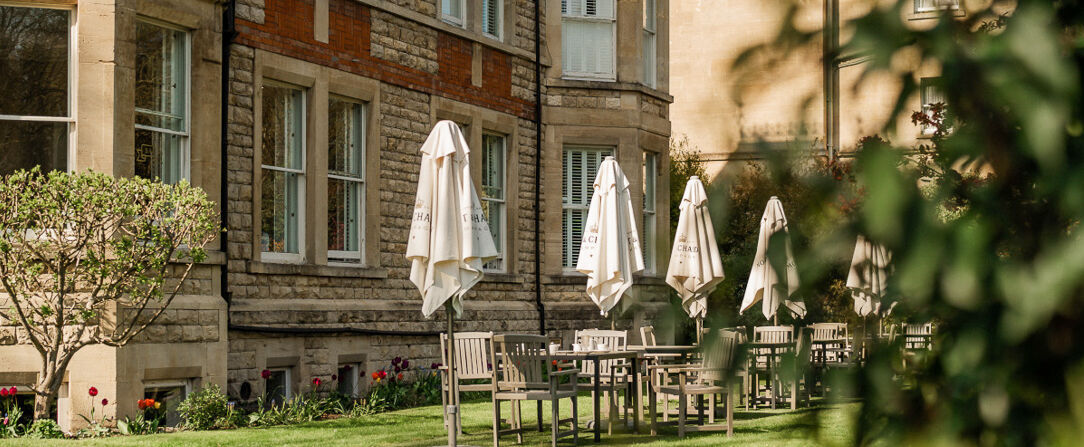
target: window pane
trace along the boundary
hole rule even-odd
[[[180,425],[182,421],[177,408],[180,403],[186,398],[186,388],[182,385],[177,386],[155,387],[146,387],[143,399],[152,399],[157,403],[162,405],[158,408],[149,408],[145,410],[145,414],[148,420],[155,419],[160,419],[162,425],[173,427]]]
[[[140,129],[135,129],[135,174],[140,177],[151,179],[158,179],[164,183],[173,184],[180,180],[183,174],[182,166],[183,162],[182,137],[175,135]]]
[[[287,400],[289,396],[289,381],[288,372],[284,370],[273,370],[266,382],[266,386],[265,395],[269,404],[281,404]]]
[[[574,267],[577,260],[582,237],[583,228],[587,215],[587,210],[593,195],[593,183],[597,175],[598,169],[605,157],[613,154],[613,150],[605,148],[579,147],[569,147],[565,149],[562,184],[562,203],[563,207],[562,230],[563,243],[562,258],[564,267]]]
[[[43,171],[59,170],[63,171],[67,169],[68,141],[68,123],[44,122],[12,121],[0,120],[0,175],[9,174],[20,169],[29,169],[40,165]]]
[[[262,164],[294,169],[302,169],[302,96],[301,92],[295,89],[265,84],[262,88]]]
[[[357,392],[356,387],[357,381],[359,374],[360,368],[356,368],[352,365],[343,365],[338,368],[338,384],[337,391],[344,396],[348,396],[355,397]]]
[[[0,6],[0,114],[68,117],[69,37],[69,10],[5,6]]]
[[[503,0],[483,0],[483,19],[482,23],[483,27],[483,32],[495,36],[500,36],[500,11]]]
[[[461,19],[462,17],[462,0],[442,0],[442,11],[445,16]]]
[[[262,227],[261,244],[263,252],[286,253],[298,253],[297,238],[298,174],[264,169],[262,183],[262,208]]]
[[[364,133],[362,105],[333,98],[329,100],[328,134],[329,150],[329,158],[328,171],[332,174],[359,178],[363,178],[363,143]]]
[[[644,158],[644,206],[645,210],[655,211],[657,170],[656,167],[656,154],[645,153]]]
[[[360,225],[360,199],[361,185],[357,182],[335,179],[328,179],[328,250],[339,251],[359,251],[360,247],[359,241]]]
[[[157,127],[180,131],[185,130],[184,116],[186,105],[186,55],[184,50],[185,36],[183,32],[168,29],[147,23],[137,22],[136,31],[135,106],[137,110],[137,124]]]
[[[483,138],[482,179],[482,193],[484,197],[503,200],[505,197],[505,177],[504,173],[505,167],[505,159],[504,149],[505,137],[497,135],[485,134]]]

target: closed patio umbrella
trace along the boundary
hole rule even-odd
[[[682,305],[690,317],[697,321],[697,340],[701,338],[703,323],[707,309],[707,296],[724,278],[724,273],[712,222],[707,207],[707,198],[704,186],[697,176],[692,176],[687,183],[680,206],[680,212],[673,247],[665,281],[677,291],[682,300]]]
[[[629,184],[620,167],[611,155],[600,164],[594,184],[594,193],[590,204],[576,267],[577,271],[587,275],[587,294],[598,307],[603,315],[607,315],[618,303],[625,291],[630,288],[633,282],[632,275],[644,269],[644,265],[638,233],[633,216],[632,202],[628,188]]]
[[[881,314],[881,299],[884,294],[890,270],[891,254],[886,248],[867,239],[859,234],[851,263],[846,286],[852,290],[855,311],[860,317]]]
[[[739,313],[743,313],[757,303],[762,301],[762,311],[765,317],[770,320],[775,316],[781,302],[797,317],[804,317],[806,313],[805,303],[792,297],[799,285],[799,281],[791,247],[787,222],[782,205],[778,198],[774,196],[769,199],[762,218],[754,261]],[[785,271],[779,272],[769,259],[769,251],[781,249],[770,244],[782,244],[785,256]],[[781,233],[781,237],[772,239],[776,233]]]
[[[482,278],[483,263],[498,255],[470,175],[469,149],[460,129],[453,121],[442,121],[437,123],[420,150],[422,157],[416,197],[406,255],[411,264],[410,279],[418,288],[422,296],[422,313],[428,319],[442,306],[446,308],[449,340],[453,340],[454,317],[462,315],[462,296]],[[450,396],[448,408],[449,446],[456,446],[458,396]],[[455,384],[454,362],[448,362],[449,384]],[[448,343],[448,359],[454,358],[454,343]]]

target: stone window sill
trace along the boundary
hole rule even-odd
[[[485,272],[481,281],[484,283],[495,283],[518,284],[524,284],[524,279],[521,275],[502,273]]]
[[[247,265],[247,273],[277,275],[294,275],[328,277],[386,279],[388,275],[387,269],[376,267],[370,267],[335,265],[293,264],[288,264],[257,262],[249,261]]]
[[[562,79],[551,79],[546,81],[547,87],[576,88],[629,91],[638,92],[669,103],[674,103],[674,97],[666,93],[639,83],[635,83],[612,81],[592,80],[561,78]]]

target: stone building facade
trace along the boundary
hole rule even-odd
[[[367,385],[365,374],[388,365],[394,357],[409,358],[422,365],[440,361],[437,333],[443,326],[442,317],[429,321],[420,317],[418,291],[408,279],[409,264],[403,256],[416,186],[420,147],[435,122],[446,119],[459,123],[468,138],[478,188],[488,206],[501,257],[468,296],[460,329],[537,333],[540,329],[539,284],[547,334],[568,336],[571,330],[607,324],[583,294],[584,278],[562,266],[562,242],[569,229],[562,226],[562,172],[564,147],[571,144],[611,148],[635,184],[642,185],[644,152],[654,154],[653,184],[665,192],[669,97],[665,92],[665,70],[659,70],[660,87],[647,87],[641,75],[640,31],[645,2],[614,2],[616,78],[604,80],[574,80],[560,71],[561,26],[562,2],[544,2],[539,9],[543,81],[535,83],[535,3],[524,0],[422,0],[243,0],[237,3],[236,34],[230,47],[228,251],[230,315],[229,393],[249,400],[282,385],[282,396],[309,390],[312,378],[357,380],[355,391]],[[329,108],[329,98],[342,98],[364,110],[362,146],[364,188],[358,251],[346,259],[334,246],[333,235],[350,229],[328,228],[338,206],[329,157],[334,157],[336,111]],[[281,97],[283,88],[301,96],[305,113],[294,129],[304,128],[304,179],[293,180],[308,193],[289,212],[298,212],[298,226],[312,229],[286,234],[288,250],[277,250],[275,220],[267,215],[268,195],[282,194],[263,177],[280,173],[263,159],[272,153],[263,146],[279,139],[280,110],[267,107],[269,93]],[[656,267],[630,296],[641,303],[625,315],[627,326],[640,321],[665,299],[658,258],[668,249],[666,194],[654,194],[652,226],[662,231],[652,236]],[[537,146],[536,89],[542,88],[542,149]],[[535,165],[540,165],[542,193],[536,197]],[[543,254],[536,265],[536,220]],[[592,172],[580,172],[578,180],[593,181]],[[260,380],[265,368],[274,374],[273,381]],[[664,45],[655,61],[666,61]],[[644,200],[640,186],[634,200]]]
[[[254,402],[260,397],[283,398],[312,390],[313,377],[345,393],[364,392],[369,374],[401,356],[423,367],[440,361],[438,338],[444,318],[424,319],[404,255],[420,161],[419,148],[437,120],[457,121],[469,139],[474,174],[501,256],[487,266],[486,278],[468,294],[459,329],[571,336],[572,330],[610,325],[583,293],[586,278],[570,268],[582,229],[584,198],[603,155],[615,155],[631,182],[649,267],[629,294],[616,325],[633,329],[650,320],[669,295],[663,280],[669,248],[668,175],[669,97],[667,0],[581,0],[537,2],[526,0],[114,0],[18,0],[0,3],[0,13],[31,15],[57,10],[69,17],[65,64],[70,72],[69,112],[57,119],[70,137],[60,149],[29,160],[0,157],[4,171],[36,164],[73,171],[91,168],[121,176],[140,175],[189,180],[219,200],[227,232],[159,323],[126,348],[88,347],[76,357],[57,409],[62,425],[72,426],[94,405],[85,389],[94,386],[113,403],[104,410],[108,417],[134,414],[137,399],[153,395],[173,405],[194,389],[214,382],[240,402]],[[18,328],[2,321],[0,343],[0,384],[28,385],[36,375],[37,353],[20,339]],[[183,124],[166,128],[147,117],[178,117]],[[7,138],[0,155],[23,143]],[[0,132],[4,129],[9,112],[0,109]]]

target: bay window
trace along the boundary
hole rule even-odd
[[[605,157],[613,155],[613,148],[588,146],[565,146],[563,155],[562,186],[562,266],[566,269],[574,269],[577,262],[585,224],[591,200],[594,192],[593,184],[599,168]]]
[[[188,111],[188,63],[187,34],[182,31],[139,20],[136,24],[135,98],[135,174],[140,177],[156,179],[170,185],[188,177],[189,124],[187,119]]]
[[[644,152],[643,157],[643,209],[642,236],[642,249],[645,267],[645,273],[654,273],[656,262],[656,205],[657,193],[656,184],[658,176],[657,154],[649,152]]]
[[[657,53],[656,34],[657,17],[656,4],[656,0],[644,0],[643,24],[642,37],[642,48],[643,54],[642,59],[643,65],[642,69],[643,84],[653,88],[656,86],[656,57]]]
[[[614,0],[561,0],[562,14],[561,30],[562,38],[562,63],[564,76],[570,78],[580,78],[606,80],[615,80],[616,56],[616,26]]]
[[[14,6],[0,2],[0,175],[40,166],[43,171],[67,170],[74,122],[70,90],[72,75],[72,9],[29,6]]]

